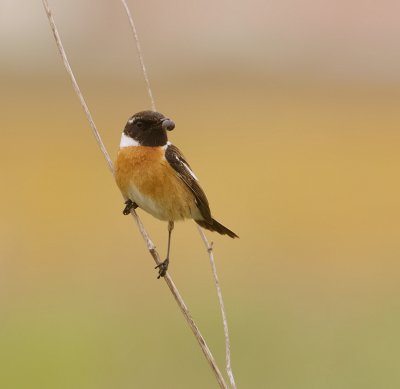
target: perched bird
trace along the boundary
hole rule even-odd
[[[120,148],[115,165],[115,177],[117,184],[126,200],[123,214],[128,215],[132,208],[140,208],[161,220],[168,221],[168,242],[166,259],[158,266],[159,270],[158,279],[166,274],[169,262],[171,235],[175,221],[186,219],[192,219],[203,228],[234,238],[239,236],[212,218],[207,198],[199,184],[197,178],[180,150],[168,141],[167,132],[175,128],[174,122],[160,113],[152,111],[143,111],[135,114],[128,120],[121,137]]]

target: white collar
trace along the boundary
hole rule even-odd
[[[122,148],[134,146],[138,146],[140,145],[139,142],[132,138],[128,136],[123,132],[121,138],[120,144],[120,148]]]

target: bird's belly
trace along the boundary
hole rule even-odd
[[[149,177],[149,181],[141,179],[139,185],[132,180],[128,188],[128,197],[138,205],[142,209],[160,220],[171,221],[181,220],[187,218],[197,218],[201,217],[195,204],[193,195],[180,185],[179,178],[174,178],[174,182],[166,177],[163,181]]]
[[[133,201],[142,209],[160,220],[171,221],[181,220],[186,218],[203,219],[196,205],[194,196],[192,193],[176,174],[174,170],[162,156],[156,154],[156,149],[154,152],[154,158],[150,158],[151,154],[146,149],[146,159],[139,157],[140,147],[132,147],[130,153],[120,151],[116,163],[116,170],[115,175],[117,183],[125,197]]]
[[[178,211],[176,205],[173,210],[167,198],[155,197],[148,194],[145,194],[142,192],[132,183],[128,189],[128,197],[138,205],[142,209],[157,218],[161,220],[167,220],[165,221],[184,219],[185,217],[189,217],[186,212]]]

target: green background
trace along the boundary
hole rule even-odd
[[[310,389],[398,388],[400,384],[399,221],[400,79],[394,70],[400,66],[393,36],[398,36],[397,6],[388,2],[376,8],[353,1],[335,6],[306,1],[263,4],[254,0],[248,3],[151,2],[133,5],[158,109],[176,121],[170,140],[183,150],[209,198],[213,215],[241,237],[235,241],[211,233],[231,331],[233,369],[239,388]],[[102,157],[60,61],[40,2],[24,3],[7,0],[1,4],[1,116],[0,170],[0,388],[216,388],[214,377],[163,281],[157,280],[154,265],[131,218],[122,216],[123,201]],[[119,2],[65,1],[51,1],[71,63],[110,154],[115,158],[122,128],[130,115],[149,106],[127,22]],[[170,271],[220,366],[224,367],[223,331],[208,258],[194,224],[189,221],[175,225]],[[166,250],[167,224],[139,213],[162,256]]]

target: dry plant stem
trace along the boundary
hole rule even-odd
[[[47,0],[42,0],[43,5],[45,10],[59,51],[65,66],[66,70],[70,77],[75,91],[85,112],[97,142],[105,158],[111,172],[114,173],[113,164],[96,127],[93,120],[87,105],[80,90],[72,71],[64,49]],[[190,314],[187,307],[174,283],[168,273],[163,277],[168,286],[199,344],[217,380],[220,387],[224,389],[228,388],[220,371],[212,354],[198,328]],[[155,248],[155,246],[149,237],[140,219],[134,210],[130,211],[136,222],[149,251],[157,265],[161,263],[159,255]]]
[[[236,384],[234,378],[233,371],[231,365],[230,340],[229,336],[228,323],[221,290],[218,276],[215,263],[213,251],[213,242],[209,243],[205,234],[202,228],[197,225],[198,230],[204,244],[206,248],[208,253],[213,274],[219,302],[223,324],[224,333],[225,337],[226,359],[226,371],[232,388],[236,389]]]
[[[127,14],[131,27],[133,33],[140,62],[147,89],[148,94],[151,102],[152,110],[156,112],[156,108],[154,99],[151,88],[149,79],[145,65],[143,56],[140,43],[134,21],[131,14],[128,6],[125,0],[121,0]]]
[[[171,291],[181,311],[189,325],[199,344],[214,373],[221,388],[228,388],[211,352],[208,347],[196,324],[191,316],[187,307],[172,279],[167,272],[164,279]],[[155,246],[149,237],[141,221],[133,208],[131,212],[132,213],[149,251],[158,266],[161,262],[159,255],[155,248]]]
[[[113,164],[111,159],[106,149],[99,133],[97,130],[90,112],[81,92],[77,82],[71,68],[64,49],[57,29],[49,6],[47,0],[42,0],[43,4],[49,20],[54,37],[65,67],[67,72],[71,79],[73,87],[78,97],[83,108],[97,142],[105,158],[109,168],[113,174]]]
[[[220,287],[212,247],[212,243],[210,245],[203,231],[200,226],[197,226],[198,230],[208,252],[213,274],[219,302],[222,318],[225,338],[226,358],[226,369],[232,389],[236,389],[236,386],[231,366],[230,343],[227,318],[226,315],[222,296],[222,292]],[[151,102],[152,110],[156,111],[155,103],[146,69],[139,39],[134,21],[129,8],[125,0],[121,0],[129,20],[141,65],[143,76],[147,87],[147,91]]]

